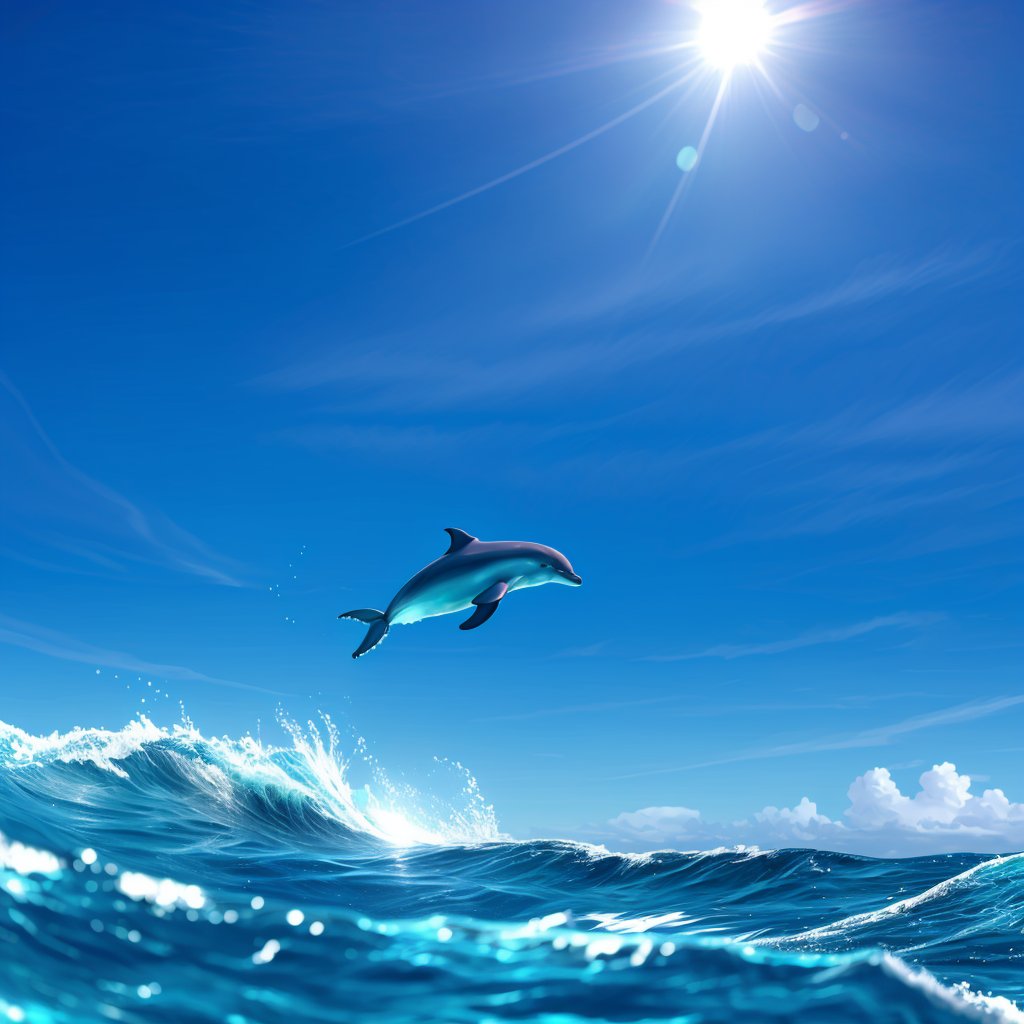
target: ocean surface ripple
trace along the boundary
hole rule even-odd
[[[1024,1021],[1015,1001],[1024,997],[1024,856],[951,855],[887,861],[808,850],[731,850],[624,855],[569,841],[512,841],[500,834],[493,812],[461,765],[438,764],[458,793],[446,802],[394,784],[375,766],[371,783],[356,787],[332,723],[289,729],[292,745],[273,748],[254,739],[207,738],[189,724],[166,730],[142,718],[116,732],[80,729],[41,738],[0,722],[0,1020],[39,1022],[180,1021],[270,1024],[277,1022],[687,1022],[880,1022]]]

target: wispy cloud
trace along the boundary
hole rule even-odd
[[[143,675],[186,682],[193,682],[279,695],[276,691],[253,685],[210,676],[183,666],[148,661],[126,652],[101,648],[53,630],[0,614],[0,642],[62,660],[119,669]]]
[[[956,386],[952,383],[869,419],[858,427],[844,432],[845,443],[851,446],[876,442],[884,444],[896,440],[907,443],[951,438],[972,440],[1019,433],[1024,427],[1024,372],[1010,371]]]
[[[692,285],[675,277],[654,277],[614,288],[617,305],[587,299],[574,311],[565,304],[549,314],[549,323],[523,319],[495,325],[486,345],[478,344],[475,329],[470,344],[457,341],[465,333],[457,324],[417,325],[415,330],[375,339],[357,338],[342,341],[313,356],[266,373],[252,383],[272,390],[295,391],[358,383],[373,390],[364,400],[380,408],[407,411],[428,408],[474,406],[509,393],[540,396],[570,379],[576,389],[589,380],[612,377],[624,369],[677,353],[691,346],[753,336],[757,331],[947,284],[964,285],[984,275],[999,263],[1001,249],[990,246],[963,251],[939,250],[916,260],[880,260],[861,266],[845,280],[792,301],[775,304],[742,316],[715,320],[695,318]],[[601,340],[594,332],[619,316],[629,315],[630,329]],[[572,328],[587,335],[585,341],[552,342],[552,330],[562,339]],[[424,338],[446,339],[427,348]],[[392,358],[380,359],[380,349],[387,349]],[[685,309],[684,320],[672,315]]]
[[[720,758],[677,766],[650,769],[614,776],[616,780],[678,773],[703,768],[817,752],[877,747],[887,745],[900,736],[937,727],[952,725],[983,718],[1024,705],[1024,695],[993,698],[983,701],[965,703],[908,718],[897,722],[849,733],[772,746],[751,749]]]
[[[913,507],[955,500],[968,492],[960,490],[961,481],[982,466],[996,471],[999,460],[1016,455],[1016,445],[1024,428],[1024,373],[1008,371],[978,379],[956,379],[936,388],[888,402],[854,402],[833,415],[754,430],[710,445],[665,447],[650,445],[640,449],[583,454],[560,464],[565,473],[593,472],[636,483],[673,478],[679,471],[729,466],[729,480],[738,467],[748,491],[755,480],[758,496],[785,496],[785,522],[764,527],[774,535],[827,531],[872,518],[882,518]],[[810,490],[814,499],[795,506],[793,495]]]
[[[1024,429],[1024,373],[1008,368],[980,379],[956,379],[920,394],[872,407],[862,401],[824,419],[758,431],[694,452],[645,453],[644,471],[667,476],[684,465],[736,467],[748,492],[756,487],[762,510],[753,528],[719,538],[722,544],[809,535],[825,535],[912,516],[919,525],[911,542],[904,538],[894,558],[925,550],[945,550],[1020,534],[1020,524],[1010,505],[1024,494],[1017,466],[1020,439]],[[948,517],[954,508],[959,511],[954,522]]]
[[[950,385],[869,416],[856,416],[854,409],[833,421],[799,431],[792,439],[776,439],[786,482],[775,487],[777,495],[789,494],[784,516],[777,524],[765,523],[765,533],[777,536],[832,533],[883,520],[922,514],[946,506],[960,507],[963,522],[957,536],[977,535],[982,524],[978,514],[991,511],[990,517],[1000,521],[999,509],[1022,495],[1020,476],[1016,469],[1016,449],[1024,424],[1024,374],[966,384],[958,389]],[[805,501],[794,503],[791,495],[807,494]],[[994,525],[986,523],[980,533],[991,533]]]
[[[932,613],[898,613],[839,627],[812,630],[790,638],[767,642],[739,644],[720,644],[699,651],[679,654],[651,655],[641,660],[657,662],[671,662],[707,658],[722,658],[727,660],[756,655],[771,655],[819,645],[837,643],[856,638],[884,629],[920,627],[936,622],[942,617]]]
[[[867,558],[907,557],[928,549],[955,550],[1020,533],[1012,504],[1023,492],[1013,450],[1024,427],[1024,374],[1014,365],[963,372],[944,381],[925,371],[877,388],[844,389],[827,374],[818,375],[835,393],[832,404],[801,392],[786,409],[748,394],[749,382],[733,380],[729,366],[768,358],[760,342],[771,329],[773,350],[834,338],[837,323],[846,337],[857,323],[883,329],[890,312],[903,328],[931,297],[1001,275],[1006,248],[997,243],[966,249],[945,247],[915,258],[880,258],[797,296],[727,313],[714,281],[676,272],[605,283],[565,302],[530,302],[526,311],[498,311],[483,344],[478,323],[471,330],[457,319],[395,333],[383,339],[349,338],[268,373],[254,384],[292,398],[298,417],[276,436],[323,451],[384,459],[434,477],[460,478],[479,454],[504,481],[525,487],[552,480],[591,494],[673,494],[685,473],[694,492],[731,511],[690,537],[691,550],[800,537],[823,538],[845,533]],[[750,415],[718,419],[682,368],[684,350],[687,370],[713,369],[715,389],[751,400]],[[589,391],[601,394],[606,418],[565,425],[565,409],[586,409]],[[311,415],[308,390],[326,398]],[[804,321],[804,330],[774,330]],[[649,370],[665,359],[665,375]],[[683,395],[661,390],[663,379]],[[345,401],[332,406],[333,393],[345,394]],[[770,358],[796,359],[781,350]],[[902,527],[899,543],[887,536]],[[696,401],[691,415],[685,395]]]
[[[5,499],[1,515],[11,529],[21,534],[26,544],[72,555],[75,561],[84,560],[102,568],[120,571],[129,562],[155,564],[218,584],[235,587],[246,585],[238,578],[236,565],[211,550],[197,538],[159,513],[147,513],[120,493],[93,478],[69,462],[53,442],[16,386],[0,371],[0,436],[4,452]],[[21,559],[33,558],[31,551],[20,551]]]
[[[1024,430],[1024,371],[1009,367],[979,378],[958,377],[922,393],[909,395],[894,403],[870,405],[859,401],[828,417],[793,426],[764,430],[743,436],[706,453],[713,456],[723,451],[768,448],[785,449],[804,457],[817,452],[852,451],[899,445],[901,452],[937,441],[955,441],[968,446],[997,438],[1014,438]],[[939,475],[962,466],[965,456],[943,453],[927,471],[929,475]],[[904,480],[912,466],[899,463],[892,475]],[[871,463],[871,473],[885,472],[886,464]],[[970,459],[978,459],[976,448],[970,448]],[[849,482],[855,486],[861,482],[855,477]],[[832,470],[836,476],[849,472]]]
[[[895,295],[905,295],[944,283],[955,282],[960,285],[970,283],[991,270],[1003,253],[1000,247],[990,245],[965,250],[939,249],[918,260],[904,261],[887,257],[862,265],[855,273],[839,284],[786,304],[781,304],[732,323],[728,329],[742,333],[775,324],[781,324],[816,316],[843,308],[880,301]]]

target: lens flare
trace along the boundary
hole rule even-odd
[[[677,155],[676,162],[677,166],[681,171],[686,172],[693,170],[698,160],[698,153],[695,147],[691,146],[686,146],[681,149]]]
[[[698,37],[698,44],[705,61],[724,72],[728,72],[740,65],[756,63],[771,42],[773,19],[761,0],[705,0],[698,7],[702,19]]]

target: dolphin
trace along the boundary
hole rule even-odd
[[[447,551],[413,576],[398,592],[384,612],[367,607],[342,613],[337,617],[363,622],[369,626],[365,638],[351,656],[356,659],[374,649],[384,638],[393,624],[411,624],[426,618],[460,611],[475,606],[473,614],[459,626],[465,631],[480,626],[493,615],[502,599],[511,591],[552,583],[579,586],[582,582],[565,557],[555,549],[539,544],[520,541],[482,541],[460,529],[445,528],[451,540]]]

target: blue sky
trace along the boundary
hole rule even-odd
[[[811,798],[824,816],[840,817],[851,780],[880,765],[909,793],[921,772],[947,761],[1014,798],[1021,765],[1022,333],[1020,5],[1004,2],[835,3],[785,28],[762,73],[738,68],[694,170],[679,171],[679,150],[700,143],[721,79],[688,49],[698,18],[685,3],[394,3],[368,5],[52,5],[13,19],[1,70],[10,97],[4,161],[4,320],[0,409],[5,484],[0,523],[0,665],[7,721],[33,731],[122,725],[140,710],[171,723],[184,707],[206,732],[271,734],[278,707],[300,720],[322,710],[363,736],[392,773],[422,781],[437,755],[466,763],[511,833],[597,835],[622,814],[650,807],[690,807],[722,822]],[[445,525],[489,539],[535,539],[565,551],[586,584],[516,594],[483,629],[463,635],[450,617],[395,631],[381,649],[353,664],[360,628],[334,618],[347,607],[383,606],[407,577],[446,548]]]

